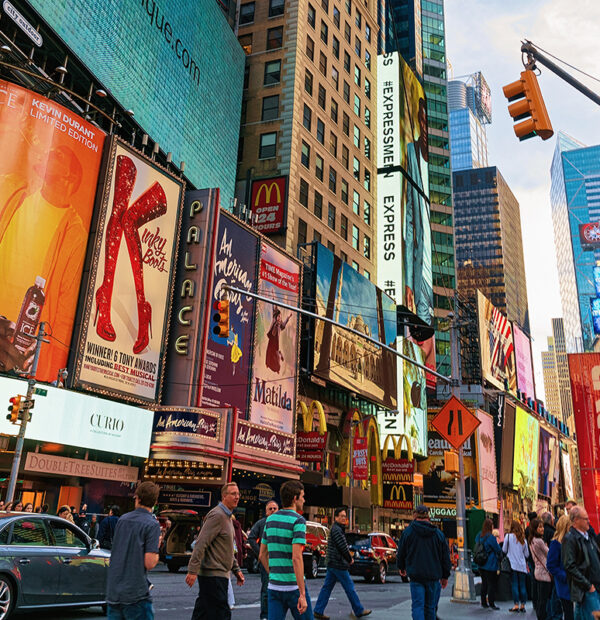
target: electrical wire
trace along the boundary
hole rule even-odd
[[[591,79],[600,82],[600,78],[598,78],[586,72],[563,60],[537,45],[528,40],[525,41],[530,44],[537,49],[542,52],[546,54],[555,60]]]

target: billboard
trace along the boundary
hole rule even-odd
[[[392,299],[349,265],[322,245],[317,244],[316,313],[334,320],[392,347],[396,341],[396,308]],[[365,340],[358,335],[317,320],[315,324],[314,347],[314,374],[358,393],[390,409],[395,409],[397,404],[396,357],[393,353],[381,350],[376,344]]]
[[[219,189],[186,191],[182,219],[182,227],[173,305],[173,318],[171,322],[165,376],[161,400],[163,405],[199,406],[210,316],[213,269],[219,212]]]
[[[540,429],[538,421],[517,405],[515,413],[514,441],[513,486],[517,488],[521,496],[534,502],[537,498],[538,480],[538,465],[539,433]]]
[[[499,389],[504,390],[506,382],[508,390],[514,393],[516,389],[516,375],[512,329],[509,321],[479,290],[477,292],[479,331],[482,373],[483,378]]]
[[[251,198],[252,224],[255,229],[262,233],[267,235],[278,234],[285,230],[287,214],[286,212],[287,204],[287,175],[265,179],[253,180],[251,187]]]
[[[427,417],[426,374],[423,370],[406,360],[402,360],[403,371],[402,384],[402,397],[405,427],[404,431],[410,440],[413,453],[421,455],[427,455]],[[402,338],[402,351],[405,355],[421,364],[425,365],[425,358],[423,350],[414,342],[407,338]]]
[[[248,401],[248,377],[250,376],[252,341],[255,311],[253,298],[235,293],[227,293],[230,303],[229,310],[230,326],[229,337],[221,337],[215,334],[209,329],[206,353],[202,403],[206,407],[237,407],[242,417],[247,417]],[[258,236],[252,231],[226,212],[222,211],[220,216],[216,243],[211,303],[220,300],[224,292],[223,285],[227,284],[245,290],[256,291],[257,268]]]
[[[597,421],[600,414],[600,353],[585,353],[581,354],[569,354],[568,357],[574,416],[577,436],[577,445],[584,503],[594,528],[598,528],[600,524],[600,429]],[[568,454],[564,452],[563,461],[563,469],[565,473],[565,488],[570,483],[570,488],[567,492],[568,498],[575,498],[575,492]]]
[[[498,498],[499,500],[495,448],[494,425],[493,417],[483,411],[478,409],[475,414],[481,423],[476,431],[477,437],[479,473],[481,506],[484,511],[491,513],[498,513]]]
[[[137,122],[151,138],[172,154],[173,162],[186,161],[185,174],[196,187],[220,187],[226,205],[234,194],[239,132],[239,123],[230,120],[240,118],[245,55],[217,2],[184,0],[174,3],[145,0],[138,2],[123,2],[119,0],[105,0],[101,2],[73,2],[69,0],[31,0],[30,4],[97,78],[98,82],[118,100],[124,110],[133,109]],[[214,105],[214,93],[218,93],[219,105]],[[52,54],[52,46],[47,51],[45,43],[41,50]]]
[[[567,451],[561,450],[561,458],[565,492],[567,499],[571,499],[575,500],[576,497],[573,476],[569,454]]]
[[[158,400],[174,279],[175,262],[180,223],[180,209],[183,191],[183,182],[118,139],[113,139],[108,153],[95,241],[85,297],[85,304],[76,359],[75,382],[80,387],[110,392],[131,400],[152,402]]]
[[[539,439],[538,466],[538,490],[540,494],[549,497],[551,496],[553,477],[553,471],[551,470],[552,460],[552,455],[555,439],[550,433],[543,428],[540,428]]]
[[[250,419],[252,423],[285,433],[295,432],[296,396],[296,389],[298,370],[298,314],[259,299],[256,303],[256,321],[251,382]],[[258,292],[263,296],[298,308],[300,298],[300,264],[269,243],[261,242]]]
[[[76,310],[105,137],[104,133],[63,106],[11,83],[0,80],[0,249],[0,281],[3,285],[0,300],[0,371],[29,370],[33,359],[34,340],[39,322],[44,320],[50,341],[42,346],[37,373],[38,380],[50,382],[56,379],[59,369],[66,367]]]
[[[414,500],[413,496],[414,462],[404,459],[384,459],[382,463],[383,508],[393,508],[401,510],[412,510]]]
[[[515,322],[512,323],[517,381],[517,386],[520,391],[529,397],[535,400],[535,386],[533,364],[531,342],[529,338]]]

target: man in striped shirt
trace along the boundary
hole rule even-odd
[[[306,544],[306,521],[301,515],[304,504],[304,488],[302,482],[291,480],[281,485],[280,496],[283,508],[267,518],[262,538],[259,559],[269,574],[268,595],[268,620],[284,620],[289,609],[295,620],[313,620],[313,616],[310,598],[305,586],[304,577],[303,549]]]

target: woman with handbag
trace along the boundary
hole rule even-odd
[[[511,524],[510,532],[505,537],[502,550],[507,555],[512,572],[511,577],[511,582],[514,605],[509,611],[525,613],[525,606],[527,599],[526,581],[527,575],[527,565],[526,561],[529,556],[529,550],[526,542],[522,525],[514,519]]]
[[[478,566],[482,580],[481,589],[481,607],[498,610],[495,601],[498,577],[499,563],[501,555],[501,550],[495,537],[492,532],[493,528],[493,521],[489,518],[484,520],[481,531],[476,538],[476,543],[481,545],[487,558],[485,562]]]
[[[566,572],[561,557],[562,541],[565,535],[570,530],[571,523],[568,515],[562,515],[556,525],[556,531],[550,543],[548,552],[546,565],[550,573],[554,579],[554,585],[563,610],[564,620],[574,620],[574,615],[573,604],[570,597],[570,589],[567,580]]]
[[[529,544],[531,555],[534,561],[535,569],[534,568],[535,586],[537,587],[536,612],[537,620],[546,620],[547,616],[547,602],[550,600],[552,592],[552,581],[551,576],[546,567],[546,563],[548,551],[548,547],[543,539],[544,529],[543,521],[536,518],[531,521],[530,526]]]

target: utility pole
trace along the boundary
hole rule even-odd
[[[458,452],[459,473],[456,482],[456,505],[458,552],[458,566],[455,572],[455,581],[453,591],[453,600],[459,602],[475,602],[476,596],[474,578],[466,551],[466,514],[464,466],[464,452],[462,444]],[[454,315],[452,319],[450,328],[452,395],[460,400],[461,375],[458,331],[459,326],[458,300],[455,292],[454,301]]]
[[[23,449],[26,427],[30,415],[31,407],[26,407],[22,415],[21,422],[17,438],[10,477],[8,483],[7,494],[5,502],[8,503],[13,501],[15,492]],[[36,375],[42,343],[50,341],[44,340],[45,332],[45,322],[40,322],[39,327],[38,334],[36,338],[37,341],[34,356],[31,373],[28,379],[28,385],[26,397],[26,403],[30,403],[34,392],[36,381],[35,377]]]

